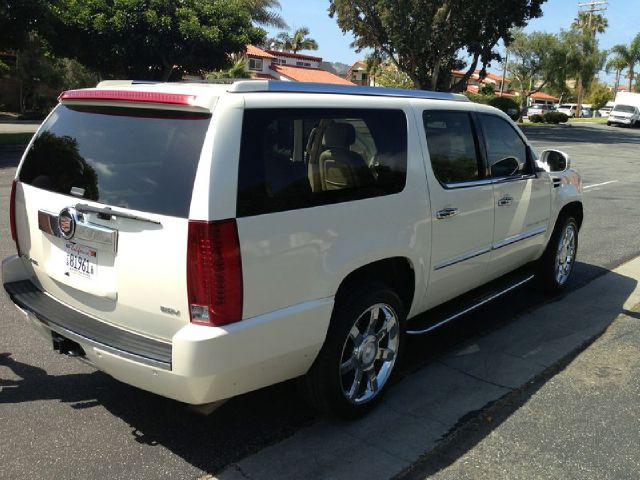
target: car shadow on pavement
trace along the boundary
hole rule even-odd
[[[101,372],[81,373],[62,375],[48,375],[45,370],[15,360],[10,353],[0,353],[0,370],[6,366],[14,375],[0,377],[0,405],[4,404],[48,400],[58,400],[63,403],[68,403],[74,410],[101,407],[128,424],[131,429],[131,437],[122,439],[122,443],[135,442],[146,445],[161,445],[194,466],[208,472],[215,471],[291,434],[302,427],[313,422],[319,415],[297,399],[295,386],[290,382],[277,385],[235,398],[207,417],[193,412],[183,404],[126,385]]]
[[[431,400],[428,415],[442,418],[442,412],[446,412],[449,418],[458,418],[424,453],[419,461],[396,477],[400,479],[424,479],[444,470],[475,447],[519,409],[550,380],[602,335],[613,321],[627,311],[623,306],[637,285],[637,280],[590,265],[577,265],[595,275],[599,269],[609,274],[606,278],[592,283],[581,290],[575,291],[576,297],[569,299],[565,295],[549,298],[548,303],[506,323],[498,317],[490,320],[483,317],[483,327],[477,327],[477,333],[451,351],[445,351],[432,361],[450,372],[463,373],[476,389],[471,393],[460,384],[447,378],[446,371],[442,376],[441,385],[431,383],[430,387],[443,403]],[[463,399],[460,395],[471,395],[486,403],[475,409],[460,408],[452,416],[449,410],[457,405],[469,406],[469,399]],[[421,347],[440,341],[435,334]],[[415,374],[418,378],[428,367]],[[524,291],[513,296],[523,296]],[[446,336],[447,332],[438,333]]]
[[[550,145],[566,143],[579,143],[613,144],[624,143],[640,144],[640,129],[636,128],[616,127],[603,125],[579,125],[574,124],[567,126],[539,126],[527,125],[522,130],[530,140],[537,141],[548,141]]]

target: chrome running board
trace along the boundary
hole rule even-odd
[[[479,300],[467,307],[455,313],[448,315],[443,319],[427,327],[413,330],[409,327],[406,332],[409,335],[420,335],[428,333],[475,310],[488,303],[498,298],[527,283],[533,279],[534,275],[530,274],[523,279],[522,279],[491,294],[490,295]],[[410,319],[409,324],[412,323]]]

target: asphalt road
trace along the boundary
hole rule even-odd
[[[319,419],[318,415],[299,401],[291,383],[281,384],[233,399],[208,418],[195,415],[179,404],[122,384],[80,363],[53,353],[45,342],[33,334],[3,294],[0,303],[0,478],[82,478],[104,476],[115,478],[194,478],[221,470],[224,466],[277,441]],[[538,150],[554,147],[571,154],[573,166],[581,172],[585,186],[585,221],[580,237],[580,248],[571,288],[582,285],[621,263],[640,254],[638,194],[637,187],[640,181],[640,130],[575,125],[562,127],[529,127],[525,131]],[[550,300],[525,288],[427,337],[410,340],[402,369],[404,375],[409,375],[463,342],[504,326],[519,314]],[[14,247],[9,236],[7,208],[10,186],[19,152],[0,152],[0,257],[13,254]]]

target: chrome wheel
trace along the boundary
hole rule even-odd
[[[361,314],[353,325],[342,348],[339,372],[340,382],[344,397],[353,404],[359,404],[366,403],[377,395],[391,376],[398,352],[400,339],[399,335],[400,329],[398,315],[390,305],[381,303],[370,307]]]
[[[574,223],[568,223],[559,239],[555,262],[555,279],[558,285],[564,285],[567,281],[572,270],[575,258],[576,248],[576,228]]]

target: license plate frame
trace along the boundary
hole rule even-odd
[[[64,246],[64,253],[63,260],[66,275],[84,279],[92,282],[97,279],[98,271],[98,261],[97,250],[87,246],[71,242],[67,242]]]

